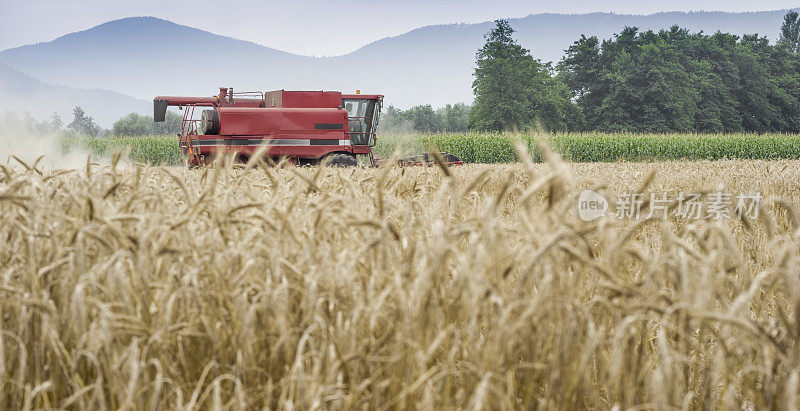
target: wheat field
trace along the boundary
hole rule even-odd
[[[793,408],[800,406],[800,279],[798,272],[800,161],[739,161],[569,164],[552,157],[544,164],[474,165],[450,168],[280,168],[224,163],[198,170],[117,163],[78,170],[41,170],[33,164],[6,164],[0,174],[0,409],[72,408],[77,409],[447,409],[616,408],[620,409]],[[605,193],[694,190],[701,191],[759,192],[765,197],[759,217],[725,220],[644,219],[583,221],[576,216],[576,196],[586,187]]]

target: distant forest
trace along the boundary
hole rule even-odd
[[[786,15],[777,44],[770,44],[767,38],[754,35],[738,36],[719,32],[711,35],[696,33],[674,26],[667,30],[640,32],[636,27],[627,27],[609,40],[583,36],[565,51],[565,57],[554,67],[533,58],[530,51],[518,45],[513,37],[514,31],[506,20],[498,20],[494,29],[486,35],[486,44],[477,52],[474,84],[475,100],[472,107],[461,106],[454,112],[452,106],[437,110],[426,105],[404,110],[388,107],[383,127],[402,130],[428,131],[460,131],[464,128],[499,131],[538,128],[554,131],[706,132],[800,132],[800,18],[796,11]]]

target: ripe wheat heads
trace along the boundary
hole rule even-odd
[[[88,166],[82,170],[42,170],[33,163],[0,166],[0,408],[159,409],[184,408],[331,408],[336,409],[475,408],[669,408],[798,407],[800,385],[800,279],[798,275],[798,162],[742,162],[571,165],[550,157],[549,163],[458,167],[446,173],[434,168],[378,169],[278,168],[224,163],[198,170],[130,165]],[[675,218],[628,221],[604,218],[586,224],[575,215],[576,194],[588,187],[606,193],[628,190],[713,190],[721,186],[733,192],[759,191],[768,199],[758,219],[686,222]]]

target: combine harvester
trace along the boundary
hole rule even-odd
[[[371,165],[376,166],[382,161],[373,155],[383,95],[344,94],[332,91],[308,91],[234,92],[232,88],[220,88],[217,97],[193,97],[159,96],[154,99],[154,122],[164,122],[167,106],[176,106],[184,111],[179,138],[181,151],[191,166],[206,165],[222,153],[235,153],[238,160],[246,161],[263,146],[267,146],[265,157],[275,160],[286,159],[294,165],[314,165],[324,163],[334,166],[346,167],[357,165],[356,155],[367,156]],[[435,165],[435,155],[423,154],[398,160],[401,165]],[[463,164],[457,157],[443,152],[439,157],[443,165]]]

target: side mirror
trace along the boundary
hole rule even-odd
[[[166,112],[169,101],[167,100],[154,100],[153,102],[154,112],[153,116],[154,122],[164,122],[165,120]]]

